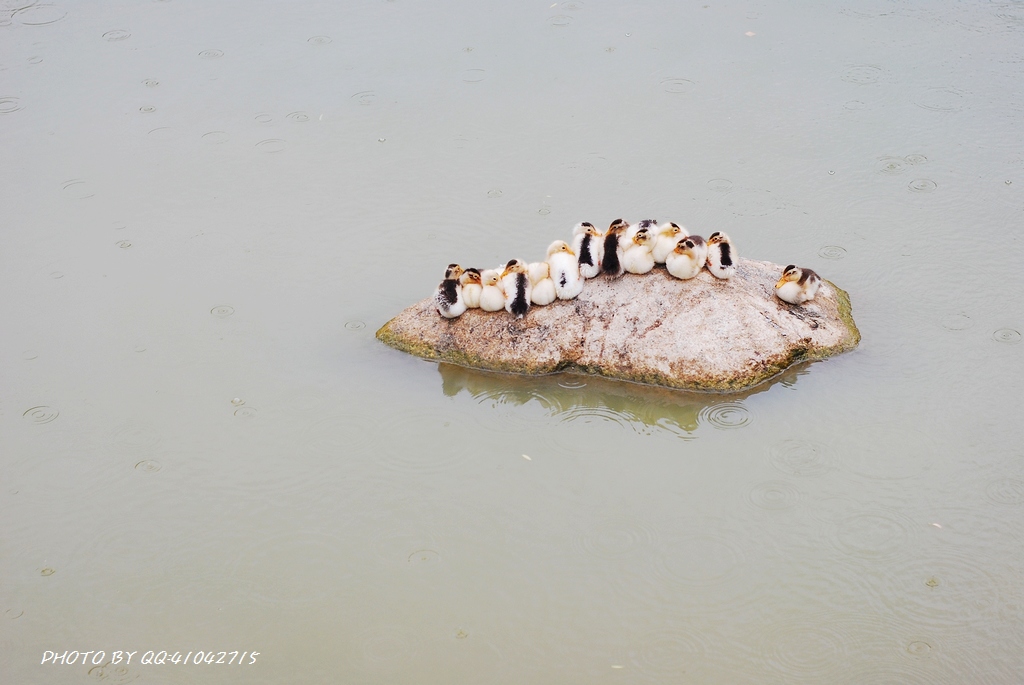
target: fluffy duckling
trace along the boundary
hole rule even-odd
[[[524,317],[529,308],[531,299],[531,287],[527,265],[519,259],[513,259],[508,262],[501,276],[501,282],[505,295],[504,308],[517,319]]]
[[[472,268],[467,268],[459,279],[460,284],[462,288],[462,296],[467,308],[479,308],[482,289],[482,283],[480,269]]]
[[[705,264],[708,253],[708,249],[703,237],[696,235],[692,235],[678,241],[676,247],[668,256],[666,260],[666,268],[672,276],[684,280],[692,278],[698,275]]]
[[[652,253],[656,238],[647,228],[642,228],[635,234],[624,252],[622,261],[624,269],[630,273],[643,274],[650,272],[654,268],[655,262]]]
[[[439,285],[435,294],[435,305],[439,314],[446,318],[456,318],[465,312],[467,307],[463,297],[462,289],[459,280],[463,273],[463,269],[457,264],[450,264],[446,270],[444,279]]]
[[[547,251],[547,261],[550,266],[550,274],[554,284],[557,297],[564,300],[576,298],[583,291],[584,279],[581,275],[576,255],[566,242],[560,240],[552,242]]]
[[[659,264],[665,264],[669,256],[678,244],[680,240],[689,236],[688,232],[674,222],[668,222],[657,226],[656,240],[652,254],[655,262]]]
[[[621,243],[623,235],[630,226],[622,219],[617,219],[611,223],[608,231],[604,234],[603,249],[603,254],[601,262],[601,271],[612,277],[621,276],[624,271],[621,262],[625,248]]]
[[[657,226],[657,221],[653,219],[644,219],[634,224],[630,224],[627,229],[623,239],[627,247],[634,236],[641,230],[645,229],[652,233],[656,232]]]
[[[550,304],[557,298],[555,286],[554,282],[550,276],[550,265],[546,262],[538,262],[529,264],[528,270],[531,284],[531,300],[532,304],[542,306]]]
[[[713,275],[720,279],[728,279],[736,273],[736,264],[738,260],[738,253],[728,236],[722,232],[714,232],[707,241],[708,250],[707,261],[707,268]]]
[[[585,278],[594,278],[600,273],[602,260],[604,253],[604,243],[603,236],[597,228],[588,222],[581,222],[575,226],[572,248],[576,255],[581,275]]]
[[[779,299],[792,304],[801,304],[814,298],[819,288],[821,281],[820,277],[813,271],[809,269],[789,265],[785,267],[781,277],[775,286],[775,293]]]
[[[505,305],[505,295],[501,286],[500,275],[500,271],[489,269],[481,273],[482,288],[480,298],[480,307],[483,311],[494,312],[502,310]]]

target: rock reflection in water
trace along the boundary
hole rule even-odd
[[[587,415],[615,416],[617,421],[630,424],[635,428],[652,427],[665,429],[685,439],[696,438],[694,434],[701,425],[709,425],[718,429],[742,428],[752,421],[744,402],[747,397],[767,391],[777,384],[792,386],[800,375],[806,374],[809,364],[797,365],[768,382],[743,392],[726,394],[690,392],[607,379],[601,377],[564,373],[540,376],[524,376],[477,370],[446,363],[438,364],[445,396],[454,397],[464,390],[477,400],[517,405],[524,405],[534,401],[547,410],[551,416],[568,420]]]

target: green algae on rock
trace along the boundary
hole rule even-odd
[[[737,391],[757,385],[799,362],[822,359],[854,349],[860,340],[847,292],[824,280],[814,300],[802,305],[790,305],[774,297],[774,285],[783,267],[769,262],[740,259],[736,276],[722,281],[705,271],[688,281],[677,280],[661,268],[644,275],[627,274],[615,280],[602,276],[589,280],[578,299],[532,308],[523,319],[514,319],[506,312],[489,313],[473,308],[454,320],[438,316],[431,297],[407,308],[377,331],[378,340],[413,355],[480,369],[533,375],[560,372],[575,372],[687,390],[710,391]]]

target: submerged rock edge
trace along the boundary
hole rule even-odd
[[[459,326],[459,319],[447,320],[436,316],[430,298],[415,304],[386,323],[376,333],[376,338],[388,346],[421,358],[446,362],[470,368],[523,375],[545,375],[565,372],[606,378],[677,389],[704,392],[734,392],[751,388],[773,378],[795,364],[822,360],[855,349],[861,340],[861,335],[852,315],[852,306],[848,292],[825,280],[835,293],[838,318],[847,331],[836,345],[798,347],[785,353],[768,356],[741,372],[703,376],[687,380],[652,369],[623,372],[608,366],[580,363],[566,358],[534,360],[521,358],[514,360],[492,359],[457,346],[443,344],[444,334],[439,345],[404,333],[397,321],[410,310],[419,310],[437,318],[438,326]]]

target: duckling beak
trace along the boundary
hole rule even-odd
[[[787,281],[786,277],[784,276],[775,284],[775,288],[777,289],[783,286]]]

